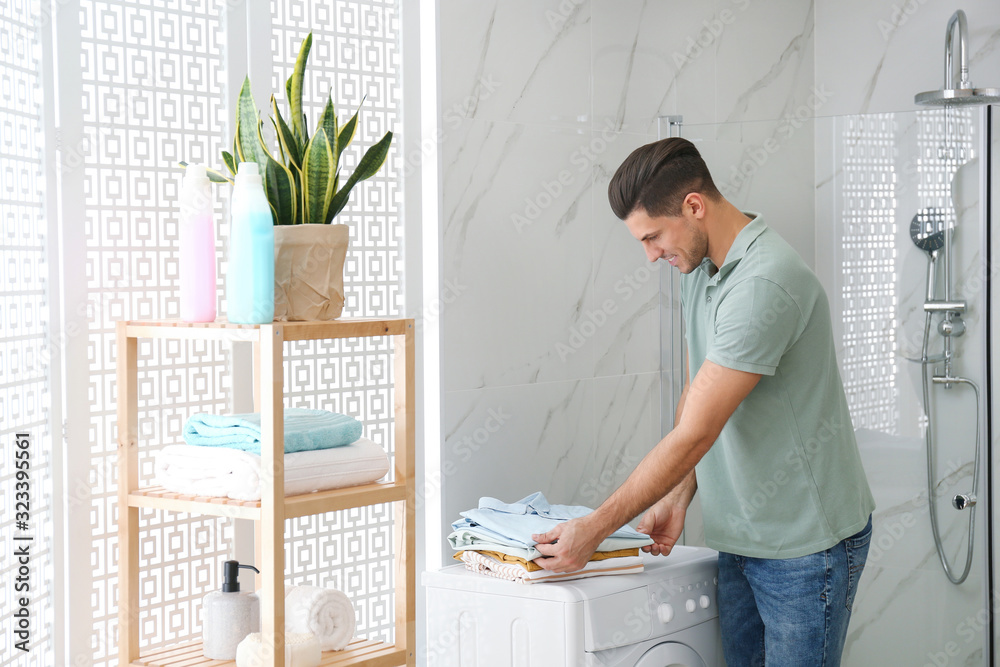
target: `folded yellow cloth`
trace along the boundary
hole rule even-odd
[[[483,550],[474,550],[482,554],[487,555],[503,563],[516,564],[522,566],[529,572],[535,572],[543,569],[533,561],[528,561],[523,558],[493,551]],[[599,561],[612,558],[625,557],[634,557],[639,555],[639,548],[623,549],[605,552],[595,552],[589,561]],[[462,561],[462,554],[465,551],[459,551],[452,556],[456,560]]]

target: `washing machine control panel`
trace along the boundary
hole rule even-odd
[[[692,626],[717,616],[717,577],[703,572],[665,580],[647,586],[653,637],[664,635]]]

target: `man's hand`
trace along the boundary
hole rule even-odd
[[[642,551],[656,555],[668,555],[678,540],[684,528],[686,505],[680,501],[668,496],[655,504],[644,514],[637,527],[638,532],[648,535],[656,543],[642,547]]]
[[[544,569],[557,573],[578,571],[584,568],[600,544],[604,537],[596,527],[584,517],[561,523],[547,533],[531,536],[538,543],[534,546],[544,557],[537,558],[533,561]]]

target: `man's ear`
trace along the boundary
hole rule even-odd
[[[694,192],[687,194],[682,204],[682,209],[696,219],[702,219],[706,211],[704,198],[700,193]]]

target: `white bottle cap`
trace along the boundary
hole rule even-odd
[[[259,165],[255,162],[240,162],[238,166],[235,182],[236,185],[244,184],[251,185],[262,186],[262,179],[259,170]]]
[[[207,170],[205,165],[197,164],[191,164],[186,167],[184,180],[188,181],[192,184],[196,184],[203,180],[208,180]]]

